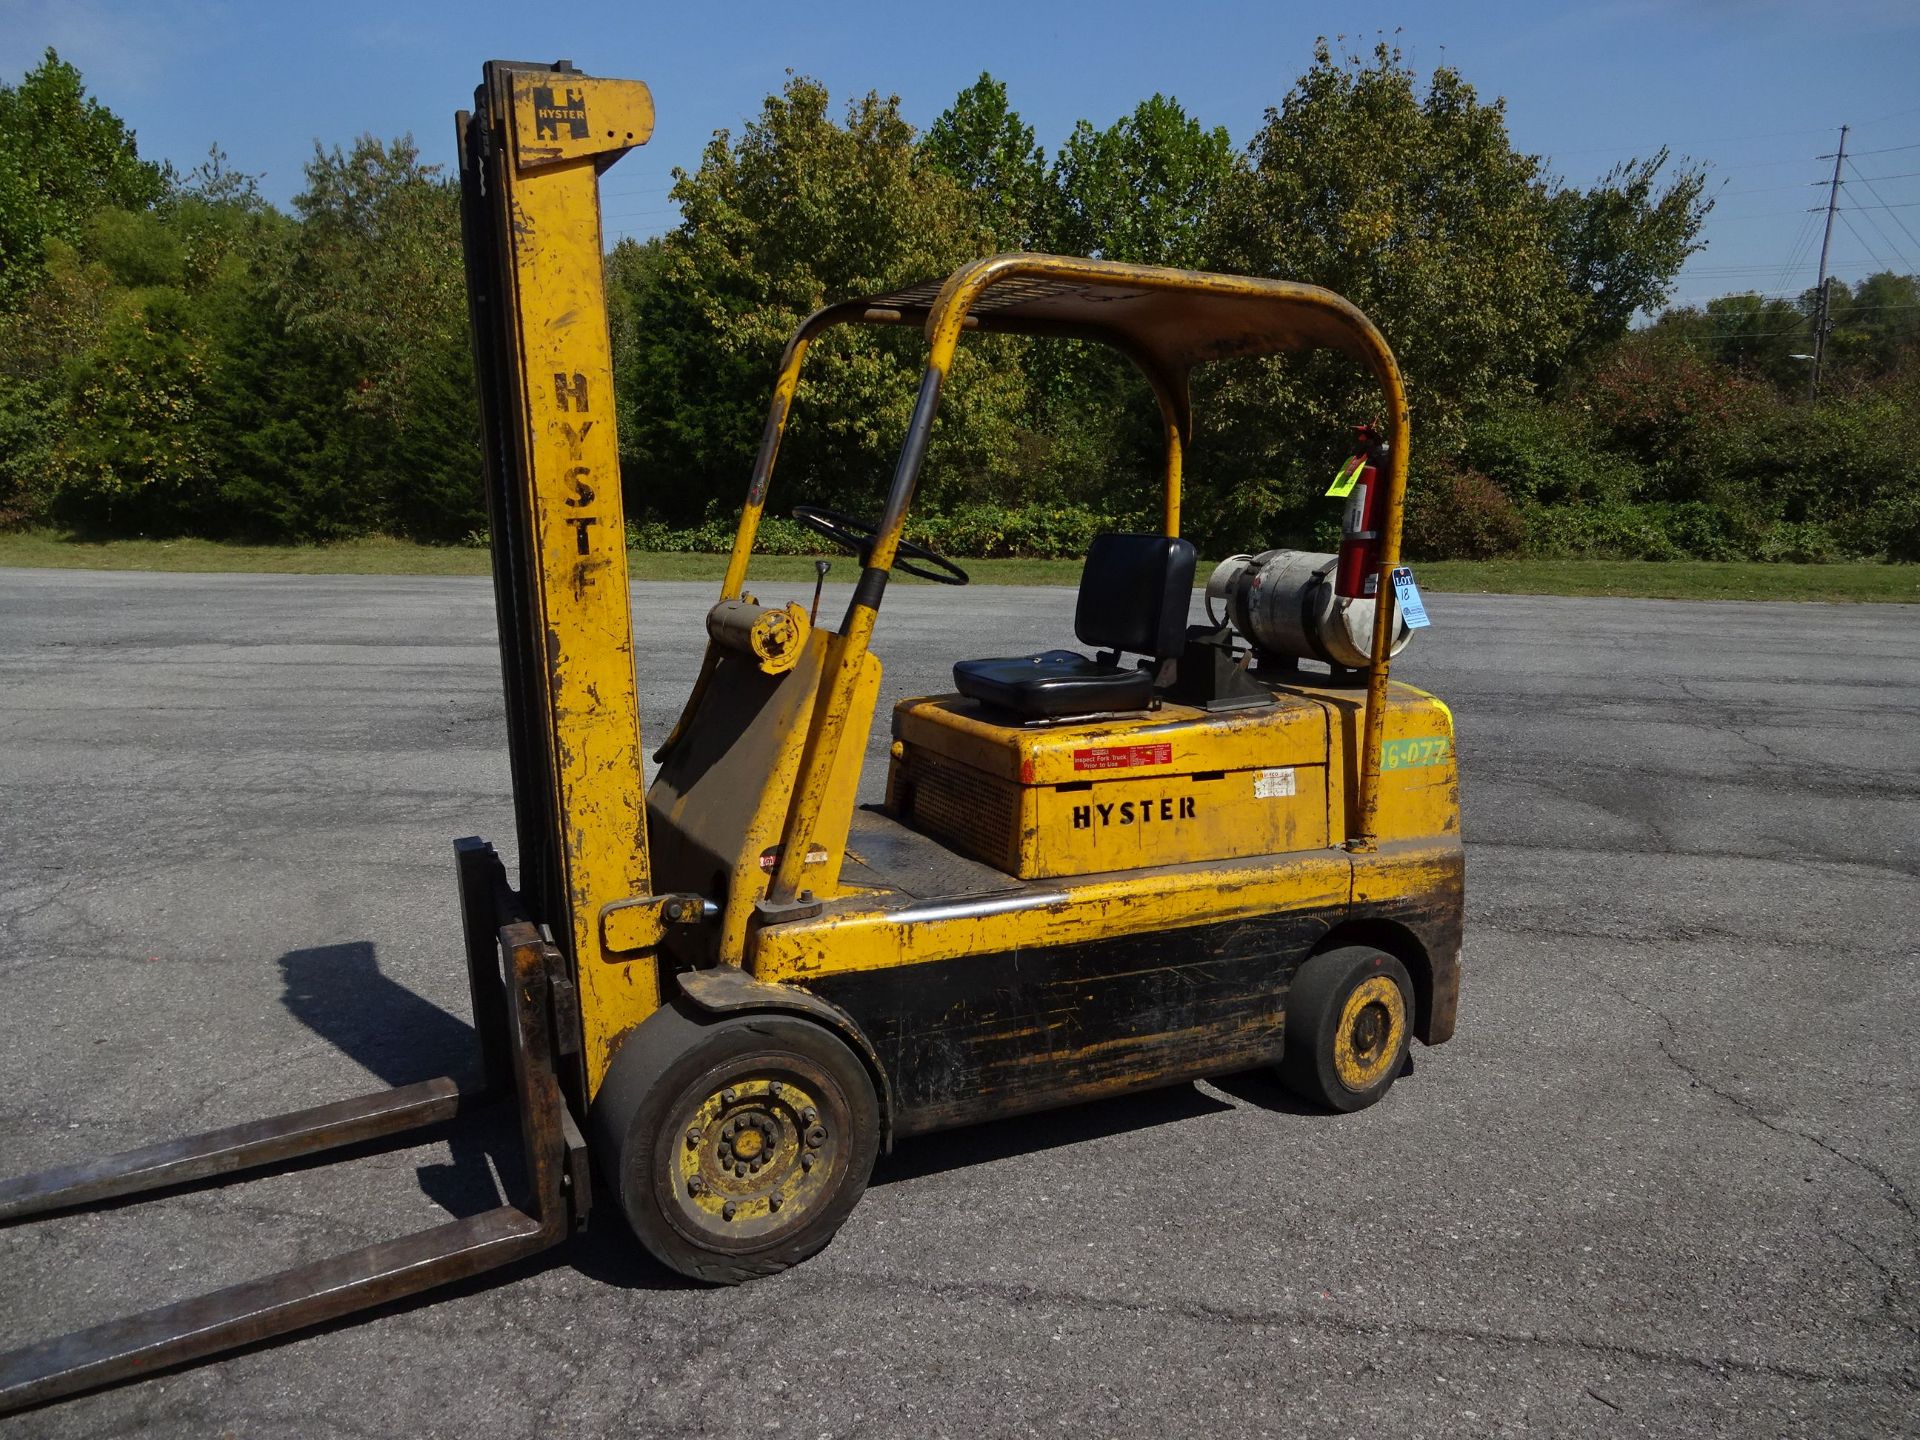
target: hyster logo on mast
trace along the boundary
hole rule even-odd
[[[537,86],[532,91],[536,122],[536,139],[560,139],[562,124],[568,126],[568,139],[586,139],[589,132],[584,94],[575,88],[563,91],[563,98],[556,103],[553,88]]]

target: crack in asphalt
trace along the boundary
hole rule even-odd
[[[1878,1164],[1861,1156],[1851,1155],[1819,1137],[1772,1120],[1749,1101],[1717,1084],[1699,1068],[1675,1053],[1672,1046],[1681,1040],[1677,1023],[1663,1010],[1616,987],[1606,986],[1618,998],[1660,1021],[1667,1034],[1655,1040],[1663,1057],[1695,1086],[1732,1107],[1748,1120],[1773,1134],[1804,1142],[1864,1174],[1881,1187],[1901,1215],[1908,1247],[1920,1249],[1920,1218],[1904,1188]],[[1880,1276],[1882,1306],[1890,1312],[1893,1323],[1908,1334],[1920,1337],[1920,1326],[1897,1313],[1896,1301],[1904,1295],[1894,1272],[1851,1239],[1823,1226],[1821,1230],[1855,1250]]]
[[[1446,1341],[1628,1359],[1655,1366],[1693,1370],[1719,1378],[1735,1373],[1808,1384],[1844,1385],[1920,1394],[1920,1374],[1898,1371],[1859,1372],[1818,1369],[1784,1363],[1687,1352],[1579,1336],[1503,1331],[1476,1325],[1442,1325],[1411,1321],[1367,1322],[1341,1316],[1294,1310],[1250,1310],[1198,1301],[1154,1303],[1004,1282],[925,1282],[905,1277],[864,1272],[840,1272],[834,1279],[867,1290],[894,1292],[910,1287],[918,1292],[964,1302],[990,1301],[1018,1306],[1049,1305],[1071,1310],[1100,1311],[1161,1319],[1177,1317],[1204,1324],[1333,1330],[1364,1339],[1408,1335]]]

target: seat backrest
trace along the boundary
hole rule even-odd
[[[1196,561],[1194,545],[1182,538],[1150,534],[1102,534],[1093,538],[1081,579],[1074,630],[1082,644],[1160,659],[1177,654],[1184,646]]]

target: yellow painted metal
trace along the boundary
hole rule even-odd
[[[819,916],[759,930],[748,963],[753,974],[761,980],[800,982],[828,974],[874,970],[966,956],[1072,944],[1179,928],[1201,923],[1346,904],[1351,892],[1352,860],[1342,849],[1240,861],[1171,865],[1043,882],[968,903],[889,906],[859,896],[842,900]]]
[[[1346,997],[1334,1034],[1334,1070],[1342,1085],[1354,1093],[1364,1092],[1382,1080],[1397,1057],[1408,1028],[1406,1000],[1397,983],[1383,974],[1370,975]]]
[[[1186,376],[1205,360],[1319,346],[1339,350],[1366,365],[1381,389],[1389,460],[1378,583],[1384,603],[1377,605],[1362,744],[1353,756],[1356,796],[1341,811],[1347,848],[1362,853],[1377,844],[1392,629],[1390,570],[1398,564],[1409,434],[1404,388],[1390,348],[1363,313],[1333,292],[1297,283],[1061,256],[1015,253],[975,261],[950,275],[930,302],[922,291],[843,302],[809,315],[787,346],[722,593],[731,599],[741,587],[805,353],[818,333],[838,323],[922,323],[929,351],[920,396],[866,569],[829,662],[821,707],[796,789],[770,894],[781,900],[796,895],[841,737],[840,724],[872,633],[877,606],[899,546],[927,439],[960,336],[969,328],[1105,340],[1133,358],[1155,391],[1167,437],[1162,507],[1165,532],[1179,533],[1184,439],[1192,428]],[[1143,320],[1125,321],[1111,301],[1171,297]],[[1006,286],[1011,302],[984,305],[994,286]],[[710,678],[711,655],[695,688]]]
[[[1377,811],[1375,843],[1459,834],[1459,778],[1453,750],[1453,720],[1447,706],[1423,692],[1393,681],[1387,701],[1375,710],[1350,691],[1321,691],[1328,715],[1332,773],[1347,777],[1346,786],[1334,785],[1329,792],[1330,832],[1337,835],[1355,828],[1349,819],[1361,801],[1362,756],[1373,744],[1375,761],[1391,760],[1377,771],[1374,793]],[[1373,741],[1366,735],[1371,713],[1380,715],[1379,734]]]
[[[1176,536],[1180,535],[1184,445],[1178,420],[1163,398],[1162,406],[1165,429],[1165,450],[1162,510],[1162,530],[1165,535]]]
[[[910,824],[973,857],[1024,879],[1079,875],[1180,861],[1204,861],[1324,849],[1328,845],[1327,717],[1311,698],[1283,695],[1274,707],[1217,715],[1177,704],[1134,718],[1032,729],[996,725],[979,717],[969,702],[945,698],[904,702],[895,712],[897,747],[889,782],[889,810]]]
[[[831,1167],[841,1162],[838,1152],[816,1152],[807,1137],[820,1129],[803,1118],[826,1110],[825,1101],[797,1080],[794,1071],[770,1056],[766,1067],[779,1075],[728,1075],[724,1088],[715,1090],[681,1114],[670,1116],[670,1131],[676,1138],[668,1157],[668,1180],[679,1203],[732,1232],[763,1232],[779,1223],[804,1224],[810,1208],[830,1196],[836,1180]],[[801,1163],[809,1153],[832,1153],[828,1164]]]
[[[889,810],[956,849],[1023,879],[1082,874],[1175,860],[1198,861],[1311,850],[1335,843],[1354,804],[1363,705],[1352,690],[1296,684],[1277,690],[1273,706],[1216,714],[1174,703],[1140,716],[1035,728],[996,724],[963,699],[940,697],[904,701],[895,711],[896,744],[888,791]],[[1388,690],[1384,786],[1393,799],[1387,833],[1393,837],[1458,834],[1459,821],[1450,714],[1428,694],[1395,681]]]
[[[707,617],[707,629],[712,643],[753,658],[763,674],[779,675],[795,667],[812,626],[806,609],[794,601],[781,608],[764,607],[741,599],[718,602]]]
[[[783,849],[797,786],[821,730],[824,678],[841,638],[824,628],[807,635],[799,662],[783,676],[767,676],[750,657],[724,652],[699,708],[688,713],[686,740],[666,757],[647,799],[658,849],[656,873],[663,888],[714,894],[722,906],[711,955],[717,963],[741,964],[755,905],[768,893],[770,877],[786,858]],[[805,851],[794,857],[797,887],[824,897],[836,895],[881,668],[878,657],[862,653],[855,685],[837,720],[847,745],[827,752],[834,760],[823,787],[818,823]]]
[[[512,377],[518,422],[515,440],[532,533],[532,610],[545,643],[545,663],[537,677],[553,763],[555,846],[570,914],[554,918],[556,937],[577,971],[589,1091],[597,1090],[616,1039],[659,1005],[654,963],[627,964],[607,956],[599,921],[603,906],[649,892],[649,871],[628,581],[596,174],[651,131],[651,102],[643,85],[558,72],[506,69],[513,132],[492,173],[510,222],[502,227],[513,334]]]
[[[512,71],[510,80],[514,159],[522,174],[544,167],[590,159],[602,170],[628,149],[647,143],[654,126],[654,107],[648,86],[636,81],[589,77],[544,69]]]

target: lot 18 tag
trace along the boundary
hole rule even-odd
[[[1409,629],[1427,628],[1431,623],[1425,609],[1410,567],[1398,567],[1392,571],[1391,577],[1398,601],[1401,615]]]

